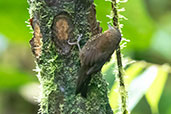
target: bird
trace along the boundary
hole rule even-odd
[[[77,81],[75,94],[77,95],[77,94],[81,93],[81,96],[85,98],[87,98],[87,94],[88,86],[92,77],[92,74],[94,74],[100,71],[101,71],[101,69],[106,62],[110,61],[110,59],[112,55],[117,48],[121,40],[121,35],[120,31],[116,28],[115,28],[110,25],[108,25],[109,29],[103,33],[99,34],[98,34],[94,36],[86,42],[82,49],[81,49],[79,45],[79,41],[81,40],[82,35],[79,36],[77,41],[75,44],[77,44],[79,48],[80,52],[79,53],[79,57],[81,65],[81,66],[78,72],[78,77]],[[73,44],[75,43],[71,43]]]

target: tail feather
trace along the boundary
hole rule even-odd
[[[87,96],[88,85],[90,81],[91,78],[89,74],[88,76],[86,73],[87,69],[85,67],[81,67],[81,69],[79,70],[77,82],[76,93],[75,91],[76,94],[81,93],[82,96],[86,98]]]

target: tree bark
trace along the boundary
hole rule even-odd
[[[107,94],[107,86],[106,82],[102,76],[100,72],[96,73],[93,77],[89,85],[88,91],[87,98],[83,98],[79,95],[75,95],[76,84],[77,76],[78,71],[80,67],[79,52],[78,47],[69,45],[67,41],[73,42],[77,40],[79,34],[83,35],[82,39],[80,43],[81,47],[85,44],[87,40],[93,36],[102,32],[102,30],[99,26],[99,24],[96,20],[96,14],[95,7],[93,4],[93,0],[29,0],[28,2],[30,6],[29,10],[31,19],[30,20],[33,30],[34,30],[33,37],[30,41],[32,51],[36,59],[37,66],[36,70],[39,74],[37,76],[40,82],[41,86],[41,92],[40,113],[43,114],[111,114],[113,113],[109,104]]]

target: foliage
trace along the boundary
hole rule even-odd
[[[125,79],[129,93],[128,94],[129,97],[128,106],[131,112],[136,105],[145,94],[149,104],[151,107],[153,113],[158,113],[158,106],[159,102],[168,74],[171,68],[167,65],[160,66],[151,64],[144,62],[135,62],[135,63],[128,66],[125,72],[126,77]],[[124,7],[127,10],[124,12],[120,12],[120,20],[123,25],[122,32],[124,37],[131,40],[131,42],[129,43],[124,51],[128,51],[128,52],[134,48],[135,51],[140,51],[147,50],[150,46],[151,44],[150,40],[155,33],[155,32],[157,28],[154,21],[151,19],[147,12],[147,11],[144,6],[145,4],[143,1],[139,0],[132,0],[119,6],[121,9],[118,11],[123,11]],[[110,63],[109,63],[103,68],[102,72],[106,78],[109,82],[109,89],[112,89],[111,90],[109,94],[109,98],[112,108],[117,112],[121,109],[117,109],[118,105],[120,101],[115,99],[119,99],[119,96],[116,83],[114,83],[112,76],[116,77],[113,67],[114,66],[114,62],[113,58]],[[110,22],[109,15],[111,9],[110,5],[110,2],[100,1],[96,1],[97,7],[97,18],[102,22],[101,25],[104,29],[105,28],[104,23]],[[105,6],[105,5],[109,6],[105,9],[100,8]],[[125,19],[127,20],[128,17],[129,20],[127,21],[123,20]],[[155,89],[158,85],[159,89]],[[111,88],[111,84],[113,84],[113,87]],[[106,18],[103,16],[106,14]],[[105,12],[105,13],[101,13],[101,12]],[[137,9],[139,10],[134,10]],[[102,17],[104,18],[99,18]]]
[[[171,2],[168,0],[161,1],[157,3],[155,0],[130,0],[126,3],[122,3],[119,5],[120,19],[120,23],[123,24],[122,31],[123,37],[131,41],[127,43],[126,48],[123,48],[125,72],[125,79],[127,86],[127,88],[130,92],[128,97],[132,100],[127,104],[133,114],[136,112],[136,114],[142,114],[144,113],[140,110],[145,108],[142,104],[146,97],[146,99],[151,109],[152,113],[171,114],[170,106],[171,108],[170,94],[171,96],[170,89],[171,85],[170,84],[171,81],[169,77],[171,69],[168,64],[171,64],[171,59],[170,44],[171,40],[170,25],[171,12],[167,5]],[[26,98],[28,94],[23,94],[22,89],[25,85],[31,82],[35,82],[36,80],[35,74],[31,71],[34,67],[33,59],[31,55],[31,51],[28,43],[32,36],[31,36],[29,28],[25,25],[29,25],[24,22],[28,21],[29,17],[28,10],[27,11],[28,5],[26,0],[17,1],[11,0],[1,0],[0,3],[0,72],[0,94],[0,101],[6,96],[9,96],[5,94],[11,94],[11,91],[15,91],[19,96],[23,96],[22,98]],[[102,72],[109,84],[109,99],[112,107],[116,112],[119,111],[118,106],[119,102],[118,97],[117,83],[115,69],[115,58],[113,55],[113,59],[103,67]],[[103,31],[107,29],[107,22],[110,22],[111,12],[111,5],[109,0],[94,0],[97,8],[97,19],[101,22],[101,26],[103,29]],[[5,101],[0,102],[0,112],[3,114],[1,105],[4,107]],[[137,61],[132,64],[132,60],[124,58],[126,57],[137,60]],[[123,40],[121,45],[125,45],[124,40]],[[130,97],[134,95],[134,99]],[[7,90],[10,93],[6,93]],[[21,99],[20,97],[16,100]],[[5,110],[7,108],[2,108]],[[24,108],[27,110],[27,107]],[[31,100],[35,100],[34,98]]]

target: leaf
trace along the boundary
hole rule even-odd
[[[128,85],[130,85],[131,81],[144,69],[147,65],[146,66],[146,62],[142,61],[138,62],[137,62],[133,64],[131,64],[131,66],[127,68],[126,73],[127,78],[125,79],[125,83]]]
[[[126,85],[129,85],[134,78],[135,77],[146,67],[146,63],[142,61],[143,62],[136,62],[132,64],[127,68],[126,73],[125,73],[127,77],[125,79]],[[109,96],[109,101],[112,108],[112,109],[116,109],[118,107],[119,101],[119,92],[115,89],[117,89],[117,83],[113,83],[115,84],[113,85],[111,90],[108,96]]]
[[[136,78],[132,81],[128,89],[128,107],[130,111],[133,109],[143,96],[151,85],[152,85],[153,81],[156,79],[158,71],[158,67],[154,65],[151,66]]]
[[[113,55],[111,59],[110,61],[111,62],[109,62],[103,66],[102,70],[101,71],[102,73],[109,85],[108,86],[109,89],[111,89],[113,84],[114,84],[115,76],[115,72],[114,74],[115,68],[115,59]]]
[[[156,78],[151,86],[148,90],[146,94],[146,98],[148,102],[151,107],[153,114],[155,114],[159,113],[158,108],[158,106],[162,92],[166,81],[168,76],[168,66],[164,65],[163,66],[159,66],[158,69],[157,77]]]

